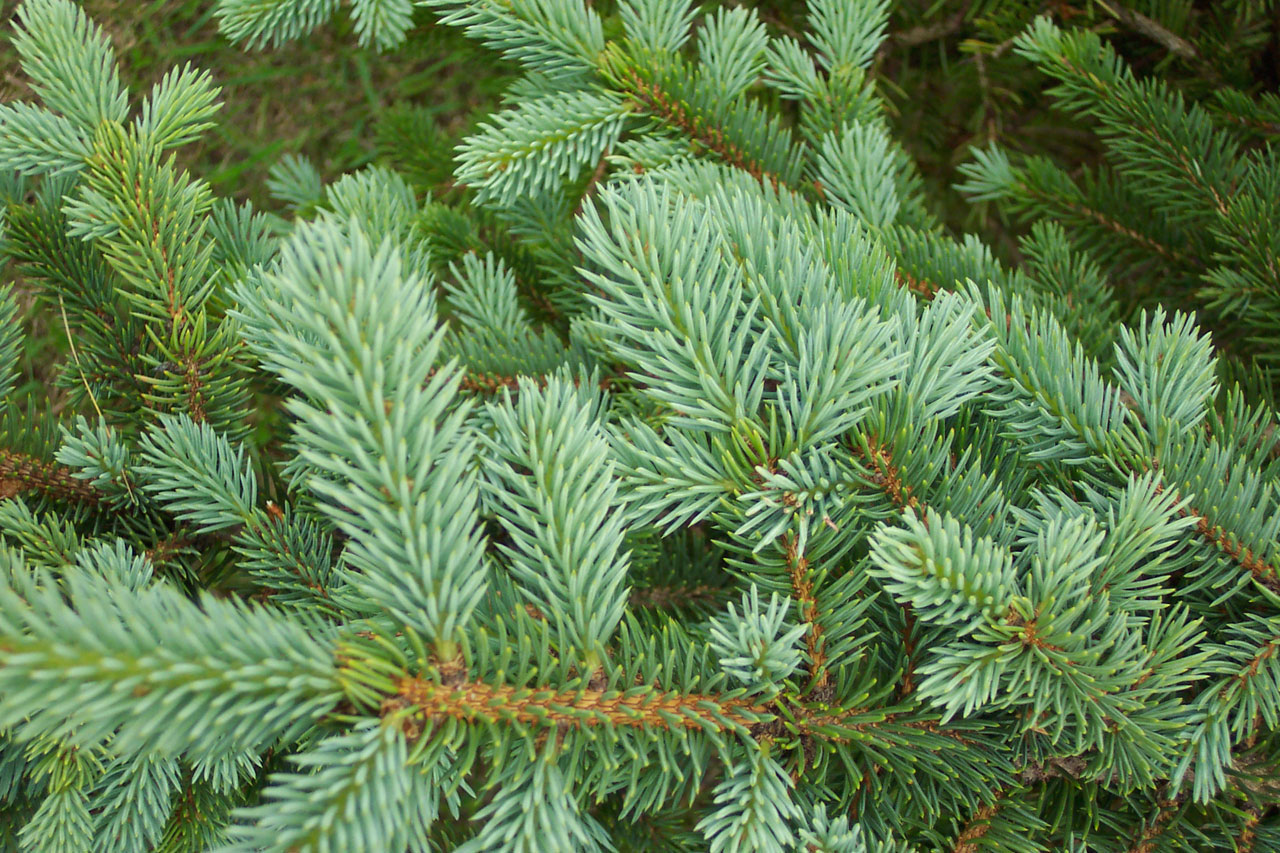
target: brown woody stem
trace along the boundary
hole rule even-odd
[[[805,636],[807,650],[810,660],[813,689],[825,688],[830,680],[826,667],[825,642],[823,638],[824,628],[819,621],[819,613],[807,560],[799,550],[795,539],[788,533],[782,540],[793,594],[799,606],[800,616],[809,626]]]
[[[43,462],[26,455],[6,450],[0,450],[0,499],[8,498],[27,490],[38,490],[51,497],[72,501],[95,504],[100,500],[101,496],[97,489],[85,481],[75,478],[69,469],[54,463]]]
[[[451,686],[420,677],[404,677],[396,684],[397,695],[430,717],[447,717],[469,722],[493,722],[504,721],[548,726],[587,727],[595,726],[677,728],[703,730],[708,727],[748,729],[769,715],[768,709],[742,700],[727,700],[715,695],[685,694],[638,688],[625,691],[584,689],[569,691],[558,691],[543,687],[513,687],[466,680]]]

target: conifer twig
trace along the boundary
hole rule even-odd
[[[1096,0],[1097,4],[1128,28],[1159,44],[1172,53],[1186,60],[1198,60],[1199,56],[1193,45],[1170,31],[1154,20],[1140,13],[1127,8],[1114,0]]]
[[[951,853],[978,853],[980,839],[984,837],[991,828],[991,818],[999,811],[999,801],[1006,793],[1002,790],[997,792],[996,801],[979,807],[962,830],[951,849]]]
[[[160,540],[143,554],[154,566],[159,567],[174,557],[183,549],[191,545],[192,541],[188,531],[181,529]]]
[[[942,20],[920,25],[889,35],[881,49],[882,55],[894,47],[911,47],[946,38],[959,30],[964,24],[970,3],[966,0],[953,14]]]
[[[717,695],[651,691],[639,692],[584,689],[558,692],[552,688],[493,685],[477,681],[462,681],[452,686],[419,677],[405,677],[396,684],[397,697],[415,706],[428,717],[441,716],[469,722],[495,722],[500,720],[549,726],[588,727],[604,724],[619,727],[685,728],[702,731],[707,723],[746,729],[761,721],[769,709],[743,700],[726,700]]]
[[[1240,545],[1235,538],[1220,526],[1213,524],[1207,515],[1193,506],[1184,506],[1177,511],[1182,518],[1196,518],[1196,531],[1200,536],[1249,572],[1260,583],[1275,592],[1280,593],[1280,572],[1273,566],[1262,559],[1249,547]],[[1163,486],[1157,485],[1155,490],[1156,494],[1162,494],[1164,490]]]
[[[101,498],[99,491],[89,483],[74,477],[70,469],[53,463],[47,463],[16,452],[0,449],[0,500],[28,489],[36,489],[52,497],[92,504],[96,504]]]
[[[1138,837],[1128,849],[1127,853],[1153,853],[1159,846],[1158,839],[1164,832],[1180,804],[1178,800],[1164,800],[1159,803],[1157,812],[1149,824],[1144,827]]]
[[[903,286],[927,300],[931,300],[944,289],[935,283],[925,279],[921,279],[903,271],[900,267],[895,270],[895,279],[899,285]]]
[[[1156,253],[1169,260],[1193,267],[1203,266],[1197,260],[1127,226],[1099,211],[1086,205],[1039,193],[1025,183],[1020,183],[1019,187],[1028,195],[1050,203],[1059,203],[1068,210],[1079,215]]]
[[[61,319],[71,353],[81,380],[100,421],[105,419],[91,387],[88,382],[68,323],[63,296],[59,292],[58,297]]]
[[[810,575],[809,562],[799,550],[796,540],[788,533],[782,539],[793,594],[799,606],[800,616],[809,626],[805,633],[805,641],[811,667],[811,676],[814,690],[825,692],[829,679],[826,664],[825,642],[823,638],[824,628],[819,619],[819,612]]]
[[[668,97],[656,83],[646,83],[636,72],[628,70],[623,79],[640,107],[682,131],[695,143],[730,165],[743,170],[758,180],[769,183],[775,191],[785,184],[779,176],[766,170],[762,164],[752,159],[748,154],[727,138],[720,129],[709,125],[699,116],[690,114],[684,105]]]
[[[770,705],[755,704],[747,698],[727,699],[720,695],[646,689],[619,690],[590,685],[579,689],[557,691],[554,687],[497,685],[468,679],[456,665],[438,681],[428,677],[406,675],[395,681],[395,694],[383,698],[382,713],[399,713],[411,705],[427,718],[450,718],[465,722],[488,724],[502,722],[561,728],[597,727],[680,729],[703,732],[710,726],[725,730],[740,730],[755,737],[773,738],[791,731],[802,739],[814,739],[836,744],[852,742],[848,734],[871,731],[881,725],[892,724],[945,737],[966,745],[974,743],[959,732],[941,727],[935,719],[902,719],[908,712],[864,707],[830,710],[821,704],[814,706],[782,700]],[[853,721],[868,714],[879,719]],[[605,683],[602,677],[595,678],[596,686]]]

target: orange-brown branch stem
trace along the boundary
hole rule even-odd
[[[998,811],[998,802],[979,807],[957,838],[950,853],[978,853],[980,839],[984,837],[991,828],[991,820]]]
[[[1163,833],[1177,810],[1179,802],[1166,800],[1160,803],[1159,809],[1150,823],[1143,830],[1128,851],[1128,853],[1153,853],[1158,847],[1158,839]]]
[[[588,686],[571,690],[558,690],[549,686],[519,687],[468,680],[461,671],[436,679],[406,675],[395,682],[395,693],[383,704],[398,711],[411,704],[427,718],[484,723],[513,723],[558,728],[609,727],[705,730],[740,730],[757,737],[778,737],[790,734],[833,742],[844,742],[851,733],[868,731],[885,724],[895,724],[969,743],[961,733],[940,727],[935,720],[903,720],[904,713],[863,708],[829,710],[783,700],[768,705],[756,703],[747,698],[728,698],[714,694],[688,694],[639,686],[625,690]]]
[[[1280,593],[1280,574],[1275,567],[1258,556],[1251,548],[1241,545],[1234,536],[1226,531],[1219,525],[1213,524],[1207,515],[1193,506],[1184,506],[1178,512],[1182,518],[1196,518],[1196,530],[1201,537],[1248,571],[1257,581],[1275,592]],[[1163,493],[1163,487],[1157,485],[1156,494]]]
[[[25,455],[6,450],[0,450],[0,499],[8,498],[27,490],[36,490],[53,497],[65,500],[96,504],[101,496],[97,489],[85,481],[75,478],[69,469],[54,463],[44,462]]]
[[[425,678],[405,677],[397,683],[397,695],[431,718],[452,718],[468,722],[508,722],[561,727],[589,727],[594,726],[678,728],[701,730],[710,725],[722,728],[749,728],[768,716],[767,709],[744,700],[725,699],[715,695],[687,694],[641,689],[625,691],[584,689],[560,692],[544,687],[516,687],[465,680],[451,687]]]
[[[639,107],[680,130],[700,147],[714,154],[729,165],[742,169],[758,180],[769,183],[776,191],[782,183],[778,175],[766,171],[760,163],[754,160],[742,149],[726,138],[723,131],[693,114],[682,104],[669,97],[657,83],[648,83],[632,70],[624,76],[623,80]]]
[[[799,606],[800,616],[810,626],[804,635],[811,668],[812,686],[813,690],[822,690],[828,686],[829,680],[826,663],[824,628],[819,619],[819,613],[807,559],[799,550],[797,542],[791,534],[786,534],[782,541],[793,594]]]
[[[899,467],[895,465],[888,447],[878,442],[869,442],[869,454],[873,469],[872,482],[882,489],[891,502],[900,510],[907,508],[920,509],[921,503],[908,484],[904,484]],[[899,603],[904,615],[903,644],[905,660],[903,677],[899,687],[899,697],[909,696],[915,690],[914,677],[916,647],[913,634],[916,623],[913,607],[908,603]]]

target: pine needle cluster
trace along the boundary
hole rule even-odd
[[[524,68],[504,106],[459,147],[455,175],[467,203],[424,197],[404,175],[374,166],[326,185],[306,160],[286,160],[272,176],[282,214],[219,200],[170,153],[212,126],[219,94],[209,74],[180,67],[139,100],[119,84],[111,43],[71,0],[24,0],[15,41],[39,102],[0,105],[4,251],[75,343],[59,377],[70,405],[37,424],[10,414],[0,431],[0,833],[23,851],[520,851],[1109,851],[1280,850],[1280,455],[1268,387],[1277,169],[1269,148],[1241,151],[1176,96],[1134,77],[1095,37],[1037,19],[1017,47],[1060,79],[1063,98],[1101,122],[1131,199],[1166,211],[1140,227],[1181,229],[1163,244],[1202,263],[1209,302],[1247,327],[1248,350],[1219,351],[1190,311],[1134,308],[1116,296],[1115,269],[1129,257],[1065,212],[1083,190],[1051,166],[982,153],[969,186],[1035,215],[1017,269],[1001,264],[977,237],[951,238],[925,203],[920,173],[892,133],[869,67],[887,35],[885,0],[811,0],[805,33],[776,33],[750,8],[699,9],[684,0],[620,0],[608,15],[579,0],[425,0],[437,16]],[[336,10],[336,0],[221,0],[216,11],[228,36],[259,46],[301,36]],[[352,0],[359,38],[390,45],[405,34],[408,0]],[[0,296],[0,399],[13,391],[23,336],[11,290]]]

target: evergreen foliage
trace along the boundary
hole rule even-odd
[[[1217,104],[1232,104],[1232,113],[1215,115],[1214,102],[1193,102],[1160,79],[1140,80],[1110,46],[1089,30],[1064,31],[1042,17],[1013,41],[1014,49],[1059,84],[1051,90],[1062,108],[1097,122],[1106,152],[1106,165],[1075,175],[1042,155],[1014,159],[998,147],[978,152],[975,161],[962,170],[968,179],[962,189],[976,199],[994,199],[1019,216],[1056,220],[1069,228],[1072,241],[1105,263],[1108,274],[1127,292],[1122,304],[1143,304],[1157,297],[1166,303],[1206,307],[1212,312],[1222,345],[1272,371],[1280,348],[1278,255],[1280,246],[1270,226],[1277,220],[1277,162],[1269,141],[1275,130],[1262,116],[1267,99],[1254,103],[1243,91],[1223,86],[1214,93]]]
[[[219,95],[208,74],[178,68],[135,106],[116,76],[110,42],[71,0],[24,0],[15,43],[41,103],[0,105],[4,249],[74,344],[58,381],[71,393],[68,412],[0,424],[0,829],[22,850],[547,850],[1280,850],[1280,465],[1269,374],[1276,166],[1269,148],[1246,149],[1178,94],[1136,79],[1096,36],[1035,20],[1016,48],[1060,78],[1067,103],[1101,121],[1117,180],[1071,183],[1054,165],[982,153],[969,188],[1012,198],[1039,175],[1047,202],[1017,202],[1037,218],[1012,269],[976,238],[944,231],[868,71],[887,35],[884,0],[814,0],[803,41],[745,8],[702,10],[674,0],[622,0],[603,12],[577,0],[427,0],[439,17],[524,68],[504,107],[458,147],[461,200],[424,197],[405,175],[375,166],[327,184],[305,159],[283,160],[270,185],[289,218],[219,200],[170,153],[211,126]],[[1142,264],[1062,211],[1104,185],[1163,213],[1140,223],[1189,235],[1175,246],[1204,264],[1210,305],[1246,330],[1247,348],[1220,351],[1192,314],[1115,295]],[[259,46],[301,36],[333,12],[337,2],[220,0],[217,13],[228,36]],[[405,35],[408,3],[352,2],[358,38],[390,45]],[[0,391],[12,395],[21,346],[14,294],[0,291]],[[1238,91],[1222,100],[1243,115],[1269,108]]]

